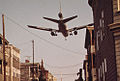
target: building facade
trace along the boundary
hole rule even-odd
[[[27,60],[26,59],[25,63],[21,63],[20,66],[20,71],[21,73],[20,77],[20,81],[32,81],[33,79],[33,70],[34,72],[34,81],[39,81],[40,71],[39,73],[40,64],[38,63],[34,63],[34,71],[33,68],[33,63],[31,63]]]
[[[48,73],[48,76],[47,81],[57,81],[57,79],[50,73]]]
[[[6,60],[5,58],[6,62],[6,81],[20,81],[20,50],[11,44],[9,44],[9,43],[6,39],[5,46],[5,54]],[[3,43],[2,45],[3,40],[2,39],[2,35],[0,35],[0,77],[1,81],[4,81],[4,75],[3,60],[3,45],[2,47]]]
[[[85,75],[85,81],[96,81],[96,72],[95,59],[96,56],[95,51],[95,45],[94,32],[94,27],[90,26],[92,27],[87,27],[86,32],[85,45],[86,50],[87,48],[87,53],[86,57],[84,61],[83,67]]]
[[[33,77],[34,79],[34,81],[57,81],[55,77],[47,70],[44,68],[44,64],[42,59],[41,64],[39,63],[34,63],[34,71],[33,68],[33,63],[30,63],[29,60],[26,60],[25,63],[21,63],[20,67],[21,65],[20,69],[21,73],[21,78],[20,76],[21,80],[19,81],[33,81]],[[34,73],[34,78],[33,75],[33,71]]]
[[[84,56],[86,57],[83,63],[84,75],[84,77],[85,81],[89,81],[89,77],[88,72],[89,74],[88,69],[88,55]]]
[[[114,47],[115,51],[116,61],[117,75],[117,81],[120,81],[120,0],[113,0],[113,20],[114,20],[112,24],[109,25],[109,27],[112,32],[114,38],[114,42],[115,48]]]
[[[94,19],[95,33],[95,41],[96,57],[96,61],[97,81],[120,81],[120,50],[120,0],[88,0],[90,6],[92,7]]]

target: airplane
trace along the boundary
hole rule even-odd
[[[58,14],[59,20],[51,18],[45,17],[43,17],[44,19],[54,22],[58,24],[58,29],[47,28],[35,26],[27,25],[30,29],[31,28],[42,30],[51,32],[52,37],[53,36],[57,36],[57,33],[62,33],[62,34],[65,38],[69,36],[69,35],[73,35],[74,32],[74,35],[77,35],[77,30],[79,30],[87,27],[88,26],[92,26],[93,24],[93,23],[83,26],[76,27],[68,29],[68,27],[66,25],[67,22],[76,18],[77,18],[77,15],[67,18],[65,18],[64,20],[63,15],[61,11],[61,2],[60,4],[60,12]],[[73,32],[73,33],[72,34],[72,32]]]
[[[35,26],[27,25],[30,29],[31,28],[47,31],[50,31],[52,36],[57,36],[57,32],[60,33],[62,33],[65,38],[69,35],[73,35],[72,33],[73,31],[74,35],[77,35],[77,30],[78,30],[88,27],[86,26],[91,26],[94,24],[92,23],[88,24],[88,25],[76,27],[68,29],[67,25],[66,27],[66,22],[70,21],[71,20],[76,18],[77,16],[77,15],[67,18],[63,19],[63,16],[61,12],[59,12],[58,15],[60,19],[59,20],[51,18],[45,17],[43,17],[44,19],[49,20],[58,24],[58,27],[59,29],[46,28],[42,27]]]

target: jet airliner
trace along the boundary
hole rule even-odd
[[[58,14],[59,20],[51,18],[45,17],[43,17],[44,19],[54,22],[58,24],[58,29],[48,28],[35,26],[27,25],[30,29],[31,28],[42,30],[51,32],[52,37],[53,36],[57,36],[57,33],[62,33],[62,34],[65,38],[69,35],[73,35],[74,32],[74,35],[77,35],[77,30],[79,30],[87,27],[88,26],[92,26],[93,24],[93,23],[83,26],[75,27],[68,29],[68,27],[66,25],[67,22],[73,19],[77,18],[77,15],[67,18],[64,19],[61,11],[61,4],[60,6],[60,12]]]
[[[58,15],[60,19],[59,20],[51,18],[45,17],[42,18],[49,20],[58,24],[58,29],[47,28],[35,26],[28,25],[29,28],[32,28],[41,30],[50,31],[52,36],[57,36],[57,32],[60,33],[62,33],[64,37],[67,37],[68,35],[72,35],[72,31],[74,34],[75,35],[77,35],[77,30],[79,30],[87,27],[88,26],[92,26],[93,24],[93,23],[83,26],[71,28],[69,30],[67,26],[66,27],[66,22],[70,21],[71,20],[76,18],[77,16],[77,15],[67,18],[63,19],[63,16],[61,12],[60,11]]]

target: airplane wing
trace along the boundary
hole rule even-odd
[[[65,23],[77,17],[77,15],[70,17],[63,20],[64,24]]]
[[[35,26],[27,25],[30,29],[31,28],[42,30],[54,32],[58,32],[60,31],[55,29],[49,28],[39,27]]]
[[[42,17],[45,19],[56,23],[59,23],[59,20],[46,17]]]
[[[78,27],[75,27],[67,30],[70,32],[77,30],[84,29],[82,28],[87,28],[87,26],[91,26],[95,24],[93,23],[90,24]]]

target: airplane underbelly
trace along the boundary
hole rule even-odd
[[[62,33],[64,37],[67,37],[68,35],[67,31],[66,33],[64,33],[66,32]]]
[[[66,36],[67,38],[68,34],[67,28],[65,24],[61,24],[63,25],[59,25],[59,29],[61,33],[62,33],[65,38]]]
[[[63,32],[67,31],[67,29],[66,25],[62,24],[59,25],[59,29],[62,33]]]

